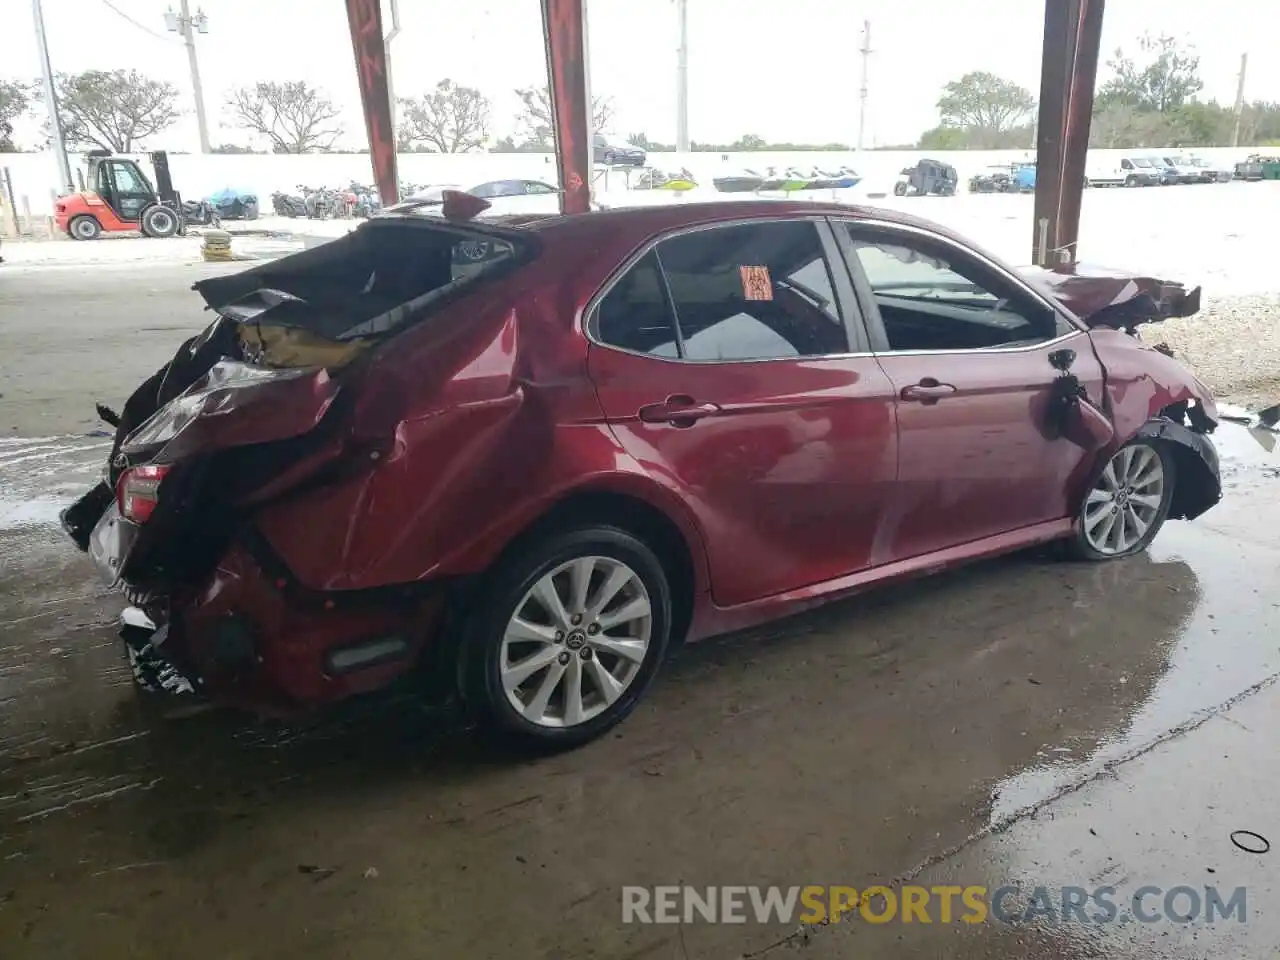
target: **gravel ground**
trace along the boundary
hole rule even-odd
[[[1219,398],[1252,409],[1256,409],[1280,402],[1280,293],[1267,295],[1224,297],[1211,302],[1196,316],[1168,321],[1149,330],[1144,339],[1154,343],[1167,343],[1175,352]]]

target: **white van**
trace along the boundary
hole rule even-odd
[[[1113,157],[1087,167],[1086,175],[1090,186],[1122,186],[1131,187],[1159,185],[1161,181],[1161,172],[1150,158],[1138,155],[1125,155],[1117,159]]]

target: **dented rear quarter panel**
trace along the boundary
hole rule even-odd
[[[573,493],[606,491],[628,495],[658,508],[682,530],[697,564],[702,554],[697,526],[675,493],[643,469],[621,447],[607,425],[586,369],[587,345],[579,320],[584,303],[629,250],[602,244],[575,246],[571,228],[535,272],[518,272],[381,345],[362,361],[348,428],[348,444],[366,457],[363,468],[308,490],[296,490],[257,511],[254,522],[278,556],[304,585],[317,590],[354,590],[483,572],[519,533]],[[705,571],[696,569],[698,584],[705,584]]]

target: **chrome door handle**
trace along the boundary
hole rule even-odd
[[[956,393],[956,389],[954,385],[942,383],[932,378],[925,378],[916,384],[905,386],[900,392],[901,400],[928,403],[935,403],[940,399]]]
[[[682,427],[692,426],[697,420],[720,413],[721,408],[715,403],[699,403],[693,397],[686,395],[671,395],[664,401],[640,407],[639,417],[642,422],[659,423],[663,422]]]

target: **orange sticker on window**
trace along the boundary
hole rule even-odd
[[[744,299],[748,301],[771,301],[773,297],[772,283],[768,267],[763,265],[757,266],[744,266],[739,267]]]

